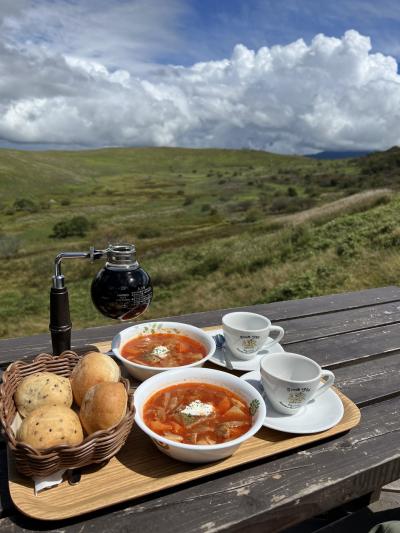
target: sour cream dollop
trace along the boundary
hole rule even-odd
[[[214,410],[213,404],[204,403],[199,400],[195,400],[187,405],[181,412],[181,413],[192,416],[208,416],[212,414]]]
[[[161,359],[164,359],[169,353],[170,352],[168,348],[164,346],[160,345],[161,346],[156,346],[151,353],[153,355]]]

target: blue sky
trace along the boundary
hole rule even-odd
[[[182,29],[187,40],[197,44],[180,58],[186,64],[192,60],[219,59],[228,56],[234,45],[240,42],[253,49],[280,44],[287,44],[301,38],[309,41],[318,33],[339,37],[350,29],[355,29],[361,33],[370,36],[375,50],[398,57],[400,53],[400,2],[391,0],[372,1],[366,0],[251,0],[247,1],[235,0],[193,0],[187,4],[190,6],[185,18],[188,27]]]
[[[400,142],[400,77],[397,70],[400,53],[400,2],[393,0],[374,2],[367,0],[247,0],[1,0],[0,10],[0,145],[27,147],[63,147],[133,146],[142,145],[244,147],[288,153],[306,153],[329,149],[342,150],[384,149]]]

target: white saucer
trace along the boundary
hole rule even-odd
[[[330,388],[315,400],[310,402],[295,415],[286,415],[279,413],[272,408],[264,392],[259,371],[252,371],[241,376],[240,379],[243,379],[256,388],[263,397],[266,404],[267,412],[263,425],[272,429],[289,433],[298,434],[303,434],[318,433],[329,429],[339,423],[343,416],[344,410],[342,402],[338,395]]]
[[[284,352],[284,350],[279,343],[275,343],[271,348],[261,349],[252,359],[247,361],[236,358],[231,352],[228,346],[225,343],[225,350],[228,357],[231,360],[233,369],[241,371],[247,371],[258,370],[260,365],[260,361],[262,357],[269,353]],[[208,360],[217,365],[227,368],[222,350],[222,349],[217,348],[213,356]],[[217,328],[206,332],[213,336],[219,334],[223,334],[222,328]],[[270,336],[269,340],[274,340]]]

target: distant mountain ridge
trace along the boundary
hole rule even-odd
[[[324,152],[319,152],[315,154],[306,155],[306,156],[314,159],[323,160],[328,160],[343,159],[352,158],[363,157],[374,152],[372,151],[322,151]]]

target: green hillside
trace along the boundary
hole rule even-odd
[[[136,242],[140,261],[153,277],[155,298],[146,318],[350,290],[398,282],[400,256],[397,251],[400,238],[397,162],[400,158],[400,150],[396,149],[359,159],[324,161],[245,150],[201,150],[162,148],[139,148],[135,149],[109,149],[75,152],[27,152],[0,150],[0,298],[0,336],[7,337],[46,332],[48,327],[48,296],[55,255],[62,250],[87,250],[92,243],[100,248],[111,242]],[[64,270],[70,291],[71,311],[74,328],[111,323],[97,313],[90,301],[89,290],[91,279],[101,265],[82,261],[65,262]]]

